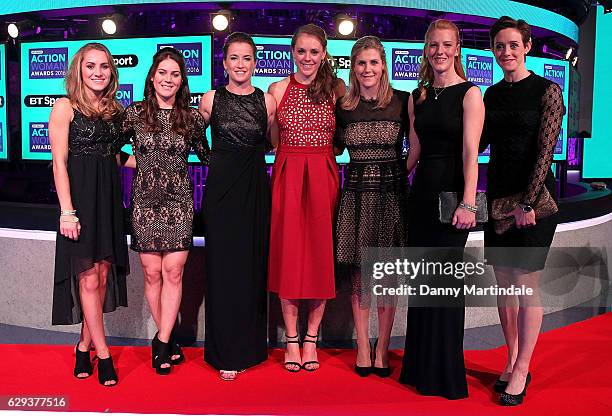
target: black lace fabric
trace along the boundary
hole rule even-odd
[[[188,135],[184,136],[172,131],[172,109],[159,109],[158,114],[161,132],[148,132],[140,116],[141,106],[136,102],[126,109],[122,124],[123,132],[131,138],[133,151],[138,165],[133,180],[131,200],[132,214],[132,239],[131,248],[136,251],[173,251],[190,249],[192,242],[193,204],[193,185],[187,171],[187,158],[192,147],[201,161],[207,164],[210,151],[205,135],[206,123],[196,109],[190,109],[192,117],[192,125],[188,126]]]
[[[532,73],[528,77],[513,83],[503,80],[487,89],[484,98],[486,110],[486,119],[480,146],[481,151],[490,143],[491,147],[491,155],[488,170],[487,196],[491,199],[509,196],[519,193],[523,194],[523,203],[534,205],[544,185],[554,194],[554,178],[551,168],[554,151],[561,128],[565,110],[561,89],[556,83]]]
[[[542,106],[538,136],[538,153],[535,166],[528,181],[528,186],[523,201],[526,204],[532,205],[536,202],[551,166],[555,147],[561,130],[561,126],[565,110],[562,93],[560,88],[556,83],[551,83],[546,89],[542,98]]]
[[[338,266],[337,278],[339,285],[351,284],[353,294],[358,294],[363,301],[369,302],[372,284],[372,277],[361,273],[362,249],[388,247],[402,247],[406,245],[407,221],[407,200],[408,184],[405,160],[402,155],[402,146],[405,133],[405,113],[407,94],[396,91],[390,104],[384,109],[374,109],[374,103],[362,99],[355,111],[347,111],[337,106],[336,117],[338,129],[334,144],[339,149],[347,148],[350,156],[350,163],[346,172],[336,227],[336,259]]]
[[[78,110],[73,107],[74,116],[69,128],[69,151],[71,156],[94,155],[102,156],[106,157],[113,156],[118,152],[123,143],[123,138],[121,134],[120,126],[117,121],[105,121],[101,119],[88,119]]]

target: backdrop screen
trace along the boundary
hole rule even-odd
[[[411,92],[417,87],[419,67],[422,59],[423,43],[401,42],[383,42],[387,56],[387,63],[391,75],[390,79],[393,87],[402,90]],[[488,87],[500,81],[503,77],[503,70],[496,64],[492,52],[468,48],[462,48],[462,61],[468,80],[479,86],[483,94]],[[528,69],[539,75],[558,83],[562,89],[564,102],[567,109],[569,98],[569,63],[565,61],[535,57],[528,57],[526,65]],[[563,120],[562,129],[555,149],[554,160],[566,160],[567,128],[567,111]],[[479,155],[479,163],[488,163],[489,148]]]
[[[253,79],[253,84],[265,91],[271,83],[288,76],[294,69],[290,47],[291,37],[271,37],[259,36],[254,38],[257,48],[257,66]],[[411,92],[417,87],[420,63],[422,58],[423,43],[392,41],[382,41],[387,57],[387,65],[391,74],[390,80],[393,87],[400,90]],[[462,48],[462,57],[467,79],[481,88],[483,95],[487,88],[503,78],[503,72],[496,64],[490,51]],[[527,57],[527,68],[539,75],[554,81],[561,85],[565,105],[568,107],[569,63],[565,61],[535,57]],[[347,85],[350,66],[350,52],[355,40],[345,40],[329,39],[328,49],[334,60],[338,75]],[[555,151],[554,160],[566,160],[567,126],[567,113],[563,121],[561,133]],[[348,163],[349,159],[347,151],[336,158],[339,163]],[[488,149],[479,156],[479,163],[488,163]],[[266,155],[268,163],[274,160],[272,155]]]
[[[609,79],[609,72],[612,65],[612,52],[609,43],[612,38],[612,13],[604,14],[602,6],[598,6],[596,20],[596,38],[595,38],[593,100],[592,121],[592,137],[584,140],[583,170],[582,175],[586,178],[612,178],[612,164],[609,159],[612,152],[612,128],[610,128],[612,103],[612,84]]]
[[[7,76],[5,71],[6,67],[6,50],[4,44],[0,44],[0,160],[7,160],[8,156],[8,134],[7,111],[6,96]]]
[[[90,41],[85,39],[77,41],[43,42],[21,43],[21,97],[22,155],[23,159],[47,160],[51,159],[48,131],[48,120],[54,101],[65,94],[64,79],[70,60],[79,48]],[[109,47],[119,71],[119,89],[116,96],[124,106],[143,99],[145,77],[152,62],[152,56],[163,47],[172,46],[181,51],[185,57],[193,106],[197,106],[203,93],[212,88],[212,39],[210,34],[200,36],[111,39],[94,40]],[[197,158],[193,155],[188,159],[192,162],[197,162]],[[130,146],[125,146],[124,151],[131,151]]]

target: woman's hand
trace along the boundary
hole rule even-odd
[[[524,228],[532,226],[536,224],[535,212],[533,209],[525,214],[519,205],[512,211],[512,215],[514,215],[517,228]]]
[[[61,235],[72,240],[78,240],[80,235],[81,226],[79,221],[72,221],[77,218],[74,216],[60,216],[60,222],[59,226]]]
[[[462,207],[458,207],[455,211],[453,216],[452,223],[457,229],[468,229],[472,228],[476,226],[476,214]]]

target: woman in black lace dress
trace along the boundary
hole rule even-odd
[[[375,360],[371,362],[372,352],[369,342],[369,319],[372,289],[372,276],[361,275],[361,249],[371,247],[404,247],[406,243],[408,176],[402,152],[407,120],[407,102],[408,94],[391,88],[384,49],[379,39],[373,36],[367,36],[358,40],[352,48],[349,93],[336,104],[337,133],[335,146],[338,154],[347,146],[350,156],[350,162],[345,179],[336,227],[338,277],[352,285],[351,301],[357,338],[357,354],[355,370],[360,376],[367,376],[371,371],[384,378],[390,375],[388,360],[388,348],[395,312],[395,298],[377,298],[378,326]]]
[[[66,76],[67,97],[55,101],[49,122],[54,178],[61,210],[56,245],[52,324],[63,325],[83,322],[80,339],[75,349],[76,361],[74,376],[78,378],[90,377],[93,372],[89,351],[93,343],[98,359],[98,377],[101,384],[108,386],[115,385],[118,381],[105,337],[102,313],[113,311],[118,306],[127,306],[126,276],[129,272],[126,236],[124,230],[122,197],[115,156],[122,144],[118,118],[122,110],[115,98],[118,84],[118,74],[111,55],[106,47],[97,43],[88,43],[74,55]]]
[[[477,154],[484,118],[484,108],[479,88],[466,80],[462,65],[458,28],[449,20],[436,20],[430,25],[425,36],[425,43],[420,72],[419,86],[410,97],[408,107],[411,120],[410,146],[407,164],[409,171],[416,169],[409,201],[408,246],[418,248],[441,248],[435,252],[428,251],[425,260],[445,263],[462,261],[464,248],[470,228],[475,225],[475,200],[477,180]],[[464,298],[460,296],[456,298],[439,296],[441,303],[434,303],[432,297],[423,299],[409,299],[405,350],[400,382],[414,386],[421,394],[441,396],[450,399],[466,398],[468,394],[463,353],[464,311]],[[444,191],[457,192],[463,203],[456,208],[451,224],[441,224],[438,205],[439,194]],[[453,276],[420,276],[416,283],[438,284],[448,287],[461,282]],[[421,305],[415,305],[416,301],[426,301]],[[422,278],[430,278],[426,283]]]
[[[124,131],[128,137],[132,136],[132,146],[136,162],[136,170],[133,181],[131,204],[132,208],[132,249],[139,252],[145,281],[145,295],[158,331],[152,342],[154,365],[158,374],[169,374],[172,364],[179,364],[184,358],[178,346],[170,337],[178,312],[182,295],[182,276],[189,249],[192,245],[193,201],[193,185],[188,175],[187,162],[189,151],[193,147],[201,161],[206,164],[209,150],[205,135],[205,122],[196,109],[190,107],[190,97],[187,74],[182,54],[174,48],[163,48],[154,55],[152,64],[147,75],[143,102],[132,103],[126,110],[123,125]]]
[[[485,227],[485,244],[488,263],[494,265],[495,276],[500,286],[525,285],[535,289],[535,296],[498,298],[500,320],[508,348],[508,355],[505,367],[494,388],[501,393],[500,402],[505,405],[516,405],[522,402],[525,390],[530,381],[529,364],[539,334],[543,312],[539,303],[538,282],[556,229],[557,219],[556,214],[536,220],[535,206],[544,191],[555,197],[555,183],[551,167],[555,147],[565,110],[561,90],[558,85],[527,70],[525,66],[526,55],[531,47],[530,27],[525,21],[504,17],[499,19],[490,30],[491,45],[497,62],[504,72],[504,79],[487,89],[484,99],[486,110],[485,129],[481,143],[482,150],[490,143],[491,149],[488,173],[488,197],[491,201],[521,193],[521,202],[512,213],[517,225],[502,234],[496,234],[492,221]]]
[[[265,361],[267,356],[267,271],[270,218],[270,188],[264,158],[277,107],[272,96],[251,85],[251,77],[255,68],[256,47],[251,37],[240,32],[229,35],[223,47],[223,64],[228,77],[228,85],[206,93],[200,102],[200,112],[212,128],[212,149],[206,185],[204,214],[207,257],[206,261],[205,338],[205,360],[220,372],[220,377],[227,381],[234,380],[240,371]]]

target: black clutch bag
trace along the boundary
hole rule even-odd
[[[439,197],[439,219],[442,224],[451,224],[454,213],[462,199],[462,195],[456,192],[440,192]],[[476,205],[478,208],[476,214],[476,219],[477,223],[484,223],[488,221],[488,214],[486,194],[483,192],[476,192]]]

